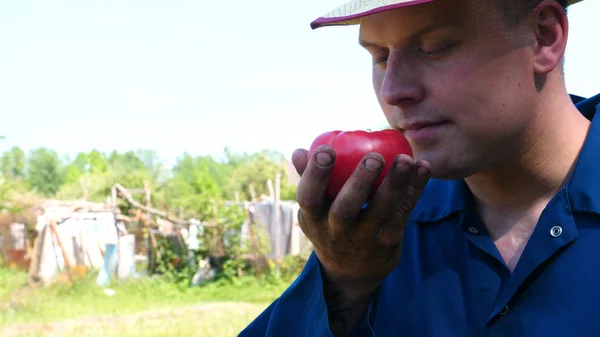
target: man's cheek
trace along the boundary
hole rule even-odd
[[[373,86],[378,99],[379,101],[381,94],[381,90],[383,82],[384,76],[384,72],[380,71],[380,70],[375,68],[373,71],[372,76]]]

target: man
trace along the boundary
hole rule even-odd
[[[400,155],[368,207],[361,208],[384,163],[377,153],[368,154],[332,204],[323,198],[324,188],[336,156],[331,147],[323,146],[308,159],[306,150],[296,150],[292,160],[302,177],[298,187],[299,219],[304,232],[314,245],[314,252],[298,279],[264,312],[242,332],[239,336],[529,336],[597,336],[600,332],[600,262],[600,133],[600,95],[587,99],[571,96],[566,91],[562,63],[568,37],[566,6],[579,1],[535,0],[357,0],[313,22],[313,28],[329,25],[360,24],[360,44],[373,56],[373,83],[378,100],[390,125],[404,134],[414,149],[415,159]]]

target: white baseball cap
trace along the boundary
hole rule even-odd
[[[326,26],[331,26],[354,25],[359,24],[361,17],[393,9],[432,2],[437,0],[353,0],[341,6],[340,6],[324,15],[311,22],[311,28],[315,29]],[[567,0],[566,3],[569,6],[584,0]]]

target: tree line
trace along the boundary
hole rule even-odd
[[[88,152],[79,153],[72,159],[61,157],[57,151],[47,148],[38,148],[27,153],[17,146],[2,153],[0,157],[0,210],[19,208],[19,202],[31,198],[53,198],[63,200],[83,199],[96,202],[104,202],[110,195],[111,186],[118,183],[127,188],[143,188],[145,182],[149,183],[152,193],[152,206],[176,213],[182,212],[185,217],[203,218],[210,215],[214,200],[233,200],[237,197],[241,200],[250,200],[251,186],[257,195],[270,194],[266,183],[269,179],[274,180],[277,173],[281,173],[281,199],[286,200],[295,200],[295,185],[288,182],[287,160],[282,154],[275,151],[265,150],[252,154],[234,153],[225,147],[224,154],[226,159],[219,161],[211,156],[195,156],[185,153],[179,157],[174,167],[168,168],[160,161],[156,152],[152,150],[143,150],[105,153],[94,149]]]

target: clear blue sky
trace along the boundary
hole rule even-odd
[[[357,27],[340,27],[311,31],[308,22],[346,0],[308,0],[294,2],[275,0],[212,0],[158,1],[154,0],[56,1],[0,0],[0,134],[7,137],[0,145],[0,152],[16,144],[27,150],[43,146],[54,148],[62,154],[71,154],[96,148],[102,151],[153,148],[170,165],[184,150],[194,154],[220,154],[227,144],[237,151],[253,152],[266,148],[279,150],[289,157],[296,147],[308,147],[315,136],[324,130],[377,128],[385,123],[374,96],[370,80],[370,57],[357,45]],[[568,87],[572,93],[589,96],[600,92],[600,63],[595,60],[600,54],[597,19],[600,12],[600,1],[588,0],[571,8],[571,33],[566,64]]]

